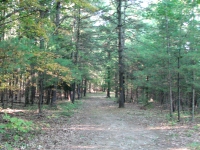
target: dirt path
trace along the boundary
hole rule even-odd
[[[107,99],[103,97],[105,95],[95,95],[95,94],[84,100],[83,101],[83,105],[66,124],[61,125],[59,124],[55,124],[55,127],[50,130],[41,136],[35,139],[30,143],[30,147],[35,147],[35,149],[62,150],[129,150],[188,150],[186,147],[183,139],[177,139],[177,137],[173,137],[173,130],[168,130],[161,127],[163,126],[157,126],[161,123],[152,120],[151,117],[157,118],[147,110],[141,110],[137,107],[132,104],[126,104],[126,107],[123,109],[119,109],[117,104],[112,101]]]

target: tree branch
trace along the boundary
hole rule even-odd
[[[28,14],[24,16],[16,18],[16,19],[2,23],[1,22],[0,26],[2,26],[9,23],[13,22],[19,19],[27,17],[33,14],[31,13],[32,14]]]

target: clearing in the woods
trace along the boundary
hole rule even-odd
[[[155,108],[144,110],[137,105],[132,103],[126,103],[124,108],[118,108],[118,104],[113,100],[106,98],[104,94],[90,94],[88,97],[81,100],[83,104],[80,108],[76,110],[74,114],[68,119],[56,118],[55,120],[53,117],[49,123],[50,127],[43,128],[43,132],[32,139],[27,143],[28,145],[27,149],[58,150],[98,150],[96,149],[105,150],[179,150],[198,149],[198,146],[194,146],[200,141],[199,132],[199,128],[195,128],[194,124],[176,123],[176,122],[169,124],[169,121],[165,118],[166,114]]]

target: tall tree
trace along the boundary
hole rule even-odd
[[[123,15],[122,8],[122,0],[118,0],[117,6],[118,22],[118,46],[119,68],[119,90],[120,94],[119,101],[119,108],[123,108],[124,106],[125,99],[124,94],[124,66],[123,59],[124,43],[124,37],[123,32],[124,34],[123,28],[124,30],[123,26],[123,22],[122,13]]]

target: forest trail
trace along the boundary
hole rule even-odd
[[[161,127],[159,121],[154,121],[158,118],[149,112],[149,110],[141,110],[136,106],[131,103],[127,103],[123,109],[119,109],[117,103],[107,98],[102,94],[92,94],[87,98],[83,99],[83,105],[77,111],[70,119],[66,124],[55,124],[55,127],[50,130],[32,141],[29,146],[34,147],[32,143],[37,143],[38,146],[37,149],[64,150],[131,150],[188,150],[185,145],[184,140],[173,136],[173,131],[166,128]],[[153,117],[155,120],[152,120]]]

